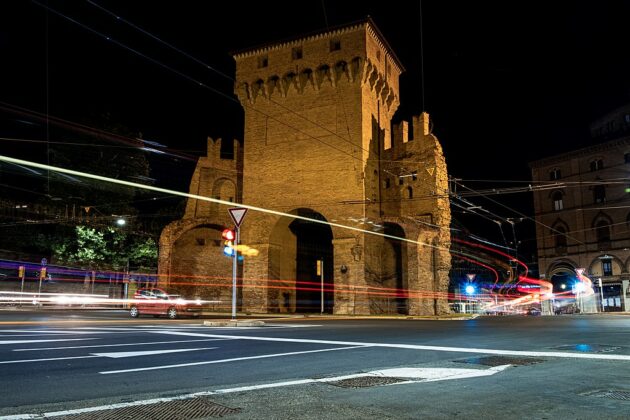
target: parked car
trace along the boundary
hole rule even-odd
[[[163,289],[153,288],[143,288],[137,290],[134,295],[132,305],[130,308],[130,316],[134,318],[144,314],[157,316],[165,315],[172,320],[183,315],[200,316],[202,309],[202,302],[199,300],[191,300],[183,299],[180,295],[170,294]]]

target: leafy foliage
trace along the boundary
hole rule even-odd
[[[139,268],[156,267],[158,254],[156,242],[151,238],[141,237],[134,235],[129,235],[122,230],[109,227],[102,229],[86,226],[76,226],[74,235],[68,235],[53,245],[53,255],[57,262],[65,264],[77,265],[91,268],[120,270],[125,268],[128,263],[130,267]]]

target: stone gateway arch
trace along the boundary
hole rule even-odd
[[[447,298],[450,264],[450,216],[447,169],[441,146],[431,131],[429,116],[425,113],[413,118],[411,126],[405,121],[392,125],[392,118],[399,104],[399,75],[405,70],[371,19],[365,20],[304,36],[236,52],[236,92],[245,112],[244,148],[236,143],[232,159],[221,159],[218,143],[209,139],[208,157],[200,159],[191,184],[191,192],[212,197],[233,196],[234,201],[313,219],[318,222],[250,211],[241,229],[241,241],[257,254],[245,257],[239,266],[239,310],[255,313],[323,312],[338,314],[441,314],[449,312]],[[162,285],[184,285],[194,280],[199,294],[223,300],[229,291],[220,279],[227,277],[229,263],[220,254],[214,226],[228,226],[227,208],[190,200],[184,218],[166,227],[160,242],[160,270]],[[205,264],[179,263],[176,258],[204,255]],[[204,231],[209,240],[181,239]],[[378,233],[374,234],[341,228],[339,224]]]

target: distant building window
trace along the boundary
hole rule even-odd
[[[409,186],[408,188],[407,186],[408,198],[411,199],[413,198],[413,190],[411,186]]]
[[[624,156],[624,162],[626,163],[630,163],[630,153],[625,153]]]
[[[292,59],[295,60],[302,59],[303,55],[303,50],[301,46],[299,47],[294,47],[292,50]]]
[[[266,55],[264,56],[262,56],[258,57],[258,68],[263,68],[268,67],[268,56]]]
[[[415,181],[417,180],[417,171],[413,171],[412,174],[412,180]]]
[[[205,238],[198,238],[200,237],[196,238],[197,245],[202,246],[206,244],[206,242]]]
[[[612,260],[608,259],[604,259],[603,261],[602,259],[602,268],[603,276],[611,276],[613,275],[612,264]]]
[[[603,185],[598,185],[593,188],[594,202],[597,203],[605,203],[606,199],[606,193],[605,186]]]
[[[561,175],[561,173],[560,169],[556,168],[554,168],[554,169],[550,171],[550,180],[556,180],[560,179]]]
[[[401,177],[399,177],[399,185],[403,185],[404,183],[404,179]]]
[[[555,229],[556,231],[554,235],[554,241],[555,249],[557,254],[566,254],[567,250],[567,242],[566,231],[564,227],[560,226]]]
[[[390,180],[389,178],[385,178],[385,180],[384,184],[386,189],[389,188],[390,188]]]
[[[553,192],[552,199],[555,212],[556,211],[564,210],[563,209],[563,202],[562,193],[558,191],[554,193]]]
[[[591,172],[603,169],[603,160],[601,159],[597,159],[590,162],[590,170]]]
[[[611,242],[610,231],[610,227],[607,221],[601,220],[603,221],[598,222],[596,226],[596,232],[597,242],[600,250],[610,249]]]
[[[330,43],[330,51],[337,51],[341,49],[341,41],[339,40],[331,40]]]

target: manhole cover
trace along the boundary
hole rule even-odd
[[[178,400],[147,405],[136,405],[128,407],[97,411],[61,417],[62,419],[75,420],[119,420],[123,419],[144,420],[176,420],[197,419],[211,417],[221,417],[225,415],[241,412],[241,409],[227,407],[210,401],[204,398],[193,398],[185,400]]]
[[[630,401],[630,391],[610,390],[594,390],[596,391],[591,391],[579,394],[581,395],[601,398],[606,398],[618,400]]]
[[[518,357],[492,356],[485,356],[481,357],[474,357],[466,359],[460,360],[455,360],[455,362],[464,363],[475,364],[489,366],[493,367],[505,365],[521,366],[535,364],[540,363],[545,361],[544,359],[527,357],[526,358]]]
[[[386,385],[402,382],[408,381],[409,379],[391,377],[371,376],[367,376],[363,377],[359,377],[347,379],[336,381],[326,382],[335,386],[347,388],[362,388]]]
[[[574,351],[592,353],[603,353],[610,352],[622,349],[622,346],[618,346],[595,344],[577,344],[573,345],[566,345],[554,347],[551,347],[552,349],[568,351]]]

